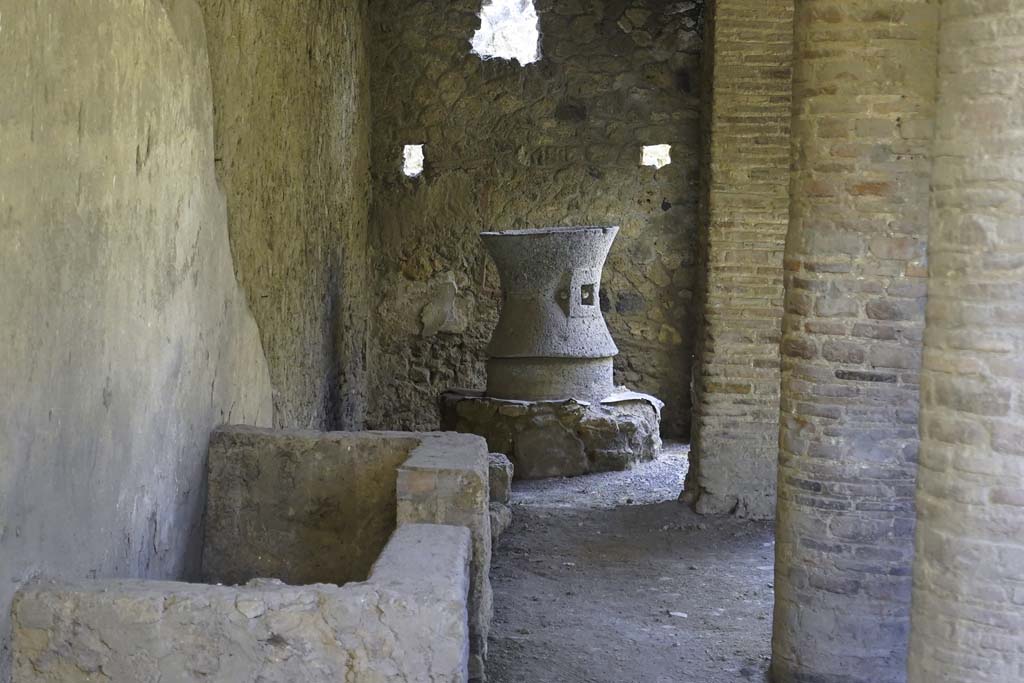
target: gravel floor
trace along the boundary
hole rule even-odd
[[[515,482],[513,505],[536,507],[587,509],[609,509],[624,505],[641,505],[676,500],[683,488],[683,482],[688,464],[689,447],[684,444],[668,442],[664,447],[658,459],[626,471],[596,474],[581,477],[549,479]]]
[[[686,448],[670,445],[660,459],[626,472],[515,484],[513,498],[514,522],[496,546],[492,575],[495,591],[495,618],[490,646],[489,679],[493,683],[730,683],[766,680],[771,625],[773,533],[770,524],[698,516],[676,501],[685,471]]]

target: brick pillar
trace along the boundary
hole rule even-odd
[[[774,516],[778,432],[779,360],[783,292],[782,263],[789,211],[789,174],[793,0],[713,0],[709,3],[705,53],[710,106],[705,114],[706,146],[705,162],[704,215],[708,227],[703,248],[706,276],[701,295],[703,306],[694,377],[694,419],[691,464],[685,497],[694,501],[700,513],[728,513],[757,518]]]
[[[804,0],[797,2],[795,20],[793,155],[790,225],[786,249],[786,310],[783,333],[773,672],[777,683],[891,683],[905,681],[914,521],[914,493],[918,447],[918,379],[924,318],[930,141],[935,95],[937,3],[923,0]]]
[[[940,90],[934,155],[928,318],[922,379],[921,454],[917,500],[918,514],[910,659],[911,683],[1004,683],[1024,681],[1024,222],[1024,5],[1003,0],[944,1],[940,45]]]

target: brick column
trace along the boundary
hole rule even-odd
[[[893,683],[905,681],[914,521],[914,492],[918,446],[918,382],[926,289],[925,243],[928,214],[929,152],[935,93],[937,3],[923,0],[804,0],[797,2],[795,20],[793,155],[790,225],[786,250],[786,312],[783,325],[782,380],[773,670],[777,683]]]
[[[703,247],[706,275],[701,294],[703,305],[694,379],[694,416],[691,464],[685,497],[694,501],[700,513],[728,513],[757,518],[774,516],[778,429],[779,359],[783,293],[782,262],[789,212],[789,169],[793,0],[712,0],[708,7],[705,54],[710,106],[705,115],[706,140],[704,206],[707,230]]]
[[[938,111],[933,176],[928,319],[922,375],[921,457],[917,500],[918,514],[910,659],[911,683],[1007,683],[1024,679],[1024,222],[1024,5],[1001,0],[947,1],[942,2]]]

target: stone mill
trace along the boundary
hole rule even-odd
[[[618,227],[582,227],[481,233],[484,245],[497,266],[503,290],[503,301],[500,318],[488,348],[487,395],[496,398],[540,401],[568,399],[601,400],[613,392],[613,359],[618,350],[609,332],[600,307],[600,280],[605,259],[618,231]]]
[[[603,317],[600,294],[602,269],[619,229],[615,226],[586,226],[483,232],[481,238],[498,271],[503,295],[500,316],[488,347],[486,391],[449,390],[441,397],[442,425],[445,429],[478,434],[487,438],[491,450],[506,454],[514,464],[517,478],[569,476],[591,472],[622,469],[639,460],[653,459],[660,448],[660,400],[615,386],[613,360],[619,352]]]

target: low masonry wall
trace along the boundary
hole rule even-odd
[[[93,581],[82,583],[43,583],[26,588],[17,595],[13,609],[15,683],[73,683],[102,680],[143,683],[158,680],[282,683],[301,681],[308,683],[374,683],[397,680],[452,682],[468,681],[468,649],[467,606],[471,544],[469,531],[463,527],[409,524],[397,529],[375,565],[368,582],[340,585],[289,586],[274,580],[257,580],[240,587],[149,581]]]
[[[418,522],[468,527],[473,542],[469,611],[472,677],[482,678],[492,606],[489,574],[491,553],[487,445],[481,437],[460,434],[387,432],[326,433],[300,430],[272,430],[241,426],[221,428],[213,434],[210,447],[208,504],[203,564],[206,582],[243,583],[253,578],[270,576],[291,583],[335,583],[364,580],[371,564],[395,527]]]
[[[342,433],[227,427],[216,430],[210,440],[202,584],[131,581],[37,584],[22,591],[14,610],[16,682],[119,680],[130,681],[335,681],[358,683],[399,680],[448,682],[483,678],[492,602],[489,574],[491,551],[488,448],[483,438],[461,434],[377,432]]]

